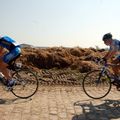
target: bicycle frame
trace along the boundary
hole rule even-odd
[[[107,63],[107,62],[102,66],[101,71],[99,75],[99,77],[96,83],[98,83],[99,84],[101,76],[103,76],[104,72],[106,74],[110,81],[110,79],[116,80],[115,76],[114,75],[113,73],[112,75],[108,68],[110,66],[111,67],[115,66],[114,67],[120,66],[120,64],[115,64]]]
[[[105,63],[102,67],[96,70],[91,71],[87,73],[83,79],[82,85],[83,89],[83,90],[86,94],[88,96],[94,99],[99,99],[104,97],[110,92],[111,88],[111,77],[112,79],[111,75],[112,75],[108,68],[109,64]],[[103,90],[105,87],[105,91],[103,91],[101,95],[99,94],[101,90]],[[96,89],[96,92],[94,90],[90,90],[91,88],[89,87],[92,87]],[[99,91],[97,95],[97,92],[96,94],[97,90]],[[105,85],[103,88],[102,85]],[[92,93],[94,94],[91,94]]]
[[[101,72],[99,73],[99,77],[97,81],[96,80],[97,86],[100,82],[100,80],[103,75],[106,74],[109,79],[111,79],[110,73],[108,69],[108,67],[114,65],[112,64],[105,63],[103,67],[101,68]]]

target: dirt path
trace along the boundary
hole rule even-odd
[[[11,94],[13,93],[5,92],[0,92],[1,99],[0,100],[0,120],[120,120],[120,92],[117,91],[113,89],[108,96],[103,99],[97,100],[95,100],[91,99],[85,95],[81,88],[77,87],[73,87],[55,86],[48,87],[42,86],[43,87],[39,87],[39,89],[37,93],[31,98],[33,99],[28,99],[24,100],[18,99]]]

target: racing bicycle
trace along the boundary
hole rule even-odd
[[[26,99],[33,96],[37,91],[38,89],[39,82],[37,76],[33,71],[33,70],[29,68],[24,66],[21,62],[16,62],[16,61],[18,57],[10,63],[8,67],[8,70],[9,68],[12,74],[12,78],[15,80],[15,84],[11,87],[8,88],[5,83],[5,81],[4,77],[0,77],[0,89],[3,88],[5,88],[5,90],[12,92],[15,96],[19,98]]]
[[[113,75],[111,73],[109,69],[109,67],[114,66],[118,66],[114,64],[108,64],[110,63],[105,62],[102,67],[103,68],[97,69],[99,70],[94,70],[87,73],[83,79],[82,84],[83,90],[87,96],[89,96],[91,98],[95,99],[99,99],[104,97],[109,94],[110,90],[111,92],[112,85],[114,85],[118,88],[120,88],[120,81]]]

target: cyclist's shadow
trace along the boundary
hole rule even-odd
[[[33,99],[31,98],[26,99],[14,98],[12,99],[0,98],[0,105],[4,105],[15,104],[24,103],[29,101]]]
[[[88,103],[84,103],[78,102],[74,103],[74,106],[80,106],[82,109],[82,114],[78,115],[76,115],[71,119],[74,120],[103,120],[103,119],[107,120],[116,119],[120,118],[120,100],[111,100],[107,99],[105,100],[104,100],[102,104],[97,105],[93,105],[94,101],[91,102],[91,101]]]

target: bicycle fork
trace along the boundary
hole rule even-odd
[[[96,81],[96,85],[98,85],[101,81],[100,80],[102,76],[104,76],[105,73],[106,75],[106,67],[104,67],[101,69],[101,73],[100,71],[99,76],[97,80]]]

